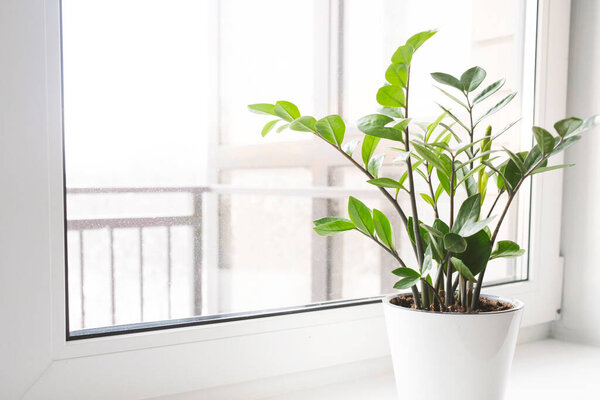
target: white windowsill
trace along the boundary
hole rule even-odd
[[[506,398],[513,400],[548,399],[584,399],[600,391],[600,348],[569,343],[551,339],[524,344],[517,347]],[[311,399],[346,400],[362,399],[396,400],[393,373],[389,372],[370,377],[304,391],[269,398],[269,400],[307,400]]]
[[[517,348],[506,398],[512,400],[548,399],[589,399],[592,394],[600,392],[600,347],[585,346],[552,339],[546,339],[519,345]],[[245,385],[199,392],[160,397],[163,400],[187,400],[209,398],[213,400],[231,399],[278,400],[312,400],[317,399],[338,400],[397,400],[396,392],[390,359],[386,358],[375,361],[368,361],[354,367],[364,369],[360,373],[345,366],[339,367],[337,374],[333,370],[323,371],[321,375],[329,375],[324,379],[319,374],[299,379],[290,377],[281,377],[276,380],[249,383]],[[254,397],[255,392],[278,392],[276,396]],[[298,387],[302,386],[309,389],[285,391],[286,386]],[[338,382],[334,384],[320,384],[321,379]],[[338,375],[337,379],[331,377],[332,373]]]

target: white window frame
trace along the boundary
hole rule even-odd
[[[10,76],[14,85],[28,101],[15,102],[3,124],[19,133],[2,137],[2,146],[29,151],[21,159],[12,159],[20,180],[38,185],[24,186],[7,197],[9,205],[35,209],[35,217],[19,220],[7,219],[8,224],[2,228],[12,235],[0,243],[2,254],[10,254],[13,249],[22,250],[22,256],[11,267],[9,278],[0,280],[0,293],[15,293],[13,304],[7,305],[4,320],[10,328],[0,332],[1,341],[16,346],[14,362],[0,370],[0,390],[10,398],[86,398],[91,394],[98,398],[117,399],[145,398],[198,390],[384,357],[389,355],[381,306],[373,304],[240,321],[73,341],[66,341],[65,284],[64,201],[60,45],[60,0],[24,0],[0,5],[0,15],[11,16],[0,24],[13,31],[21,48],[15,49],[10,35],[0,36],[1,44],[36,66],[35,84],[30,84],[33,75],[28,65],[18,64],[22,58],[8,59],[0,65],[0,76]],[[561,303],[562,260],[559,254],[562,172],[537,176],[532,182],[530,260],[529,280],[487,288],[486,292],[521,299],[526,305],[523,326],[530,326],[555,320]],[[570,1],[540,0],[537,39],[535,123],[546,126],[565,116],[567,75]],[[2,170],[0,175],[10,183],[10,170]],[[254,394],[245,392],[246,399]]]

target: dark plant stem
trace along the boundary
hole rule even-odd
[[[407,266],[403,260],[400,257],[397,251],[389,248],[381,242],[374,236],[368,235],[365,233],[355,228],[355,230],[374,241],[376,243],[392,256],[399,262],[401,266],[406,268]]]
[[[445,310],[444,304],[443,303],[436,289],[425,279],[421,278],[421,281],[423,285],[428,287],[433,293],[434,297],[436,301],[439,305],[441,310]]]
[[[452,283],[452,279],[453,267],[452,263],[448,260],[447,269],[446,282],[446,286],[445,305],[448,307],[453,304],[453,297],[454,291]],[[454,221],[454,195],[455,161],[452,157],[451,169],[450,186],[450,223],[449,227],[452,229]]]
[[[486,218],[490,218],[491,215],[493,210],[495,207],[501,196],[504,192],[504,190],[500,190],[489,211]]]
[[[432,183],[431,174],[428,167],[429,165],[430,164],[426,163],[426,168],[428,172],[428,179],[427,181],[430,193],[431,198],[433,201],[433,205],[434,217],[439,220],[439,214],[435,197],[435,193],[433,189]]]
[[[463,276],[459,276],[459,283],[460,301],[461,305],[465,308],[467,307],[467,301],[466,286],[466,282]]]

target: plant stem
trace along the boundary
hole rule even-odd
[[[429,163],[425,163],[427,171],[428,171],[428,179],[427,181],[430,193],[431,198],[433,201],[433,205],[434,217],[439,220],[439,215],[438,211],[437,204],[435,197],[435,195],[432,184],[431,174],[429,171]]]
[[[407,158],[407,172],[409,184],[410,198],[411,208],[413,220],[413,229],[416,245],[418,265],[420,269],[423,267],[424,251],[420,230],[418,212],[416,201],[416,196],[411,158],[410,155],[410,140],[409,129],[407,125],[404,131],[405,135],[405,150],[409,155]],[[408,108],[409,100],[410,67],[409,66],[407,76],[405,103],[405,113],[404,118],[409,118],[409,106]]]
[[[421,278],[421,281],[423,285],[428,287],[429,288],[430,288],[433,293],[435,298],[439,304],[440,305],[440,309],[445,308],[437,291],[426,279]]]
[[[466,286],[466,282],[463,276],[459,276],[459,283],[460,301],[461,305],[466,309],[467,305]]]
[[[452,277],[453,267],[452,263],[448,260],[447,267],[446,281],[445,298],[445,305],[448,307],[452,305],[454,301],[453,300],[454,291],[452,281]]]
[[[492,212],[501,196],[504,192],[504,190],[500,190],[489,211],[486,218],[490,218]]]

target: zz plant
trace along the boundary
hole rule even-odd
[[[435,120],[425,124],[413,122],[409,116],[409,96],[411,61],[416,51],[437,32],[427,31],[415,34],[396,50],[385,73],[386,84],[377,91],[376,100],[382,107],[379,112],[360,118],[356,126],[364,133],[358,161],[353,156],[361,140],[344,141],[346,126],[340,115],[329,115],[317,120],[314,116],[301,115],[297,107],[288,101],[279,101],[274,104],[253,104],[248,107],[251,111],[276,117],[265,125],[262,131],[263,138],[278,125],[277,132],[289,129],[313,134],[340,153],[366,176],[368,183],[376,186],[398,215],[408,233],[417,264],[410,266],[401,258],[395,246],[394,233],[388,217],[378,209],[371,209],[354,197],[348,199],[348,218],[328,217],[313,221],[316,234],[327,236],[355,230],[376,243],[395,258],[399,266],[391,272],[400,278],[393,288],[411,289],[413,306],[419,309],[442,311],[475,312],[479,310],[479,297],[488,262],[495,258],[521,256],[525,251],[517,243],[507,240],[498,240],[498,235],[509,208],[526,179],[533,175],[567,167],[572,165],[548,165],[548,159],[578,141],[582,133],[597,124],[597,116],[583,120],[576,118],[563,119],[554,124],[556,135],[541,127],[532,127],[535,144],[529,151],[516,152],[495,146],[496,140],[513,126],[518,120],[497,131],[490,126],[482,130],[482,122],[511,102],[517,93],[508,94],[485,112],[479,112],[484,101],[502,88],[505,82],[502,78],[477,91],[486,77],[486,70],[476,66],[465,71],[459,78],[442,72],[431,73],[432,78],[442,87],[436,86],[454,106],[465,111],[462,119],[447,105],[439,105],[441,113]],[[379,175],[385,154],[374,155],[381,138],[399,143],[393,149],[404,166],[402,175],[397,179]],[[419,204],[433,208],[434,221],[425,222],[419,218]],[[440,196],[449,196],[448,218],[444,221],[441,216]],[[496,182],[498,193],[491,202],[486,197],[488,185]],[[402,191],[409,196],[410,211],[404,209],[397,198]],[[423,179],[428,189],[427,193],[417,193],[415,179]],[[457,197],[459,190],[466,192],[466,199],[459,204]],[[501,197],[505,197],[504,209],[495,210]],[[501,211],[496,219],[493,211]],[[481,213],[485,205],[488,213]]]

